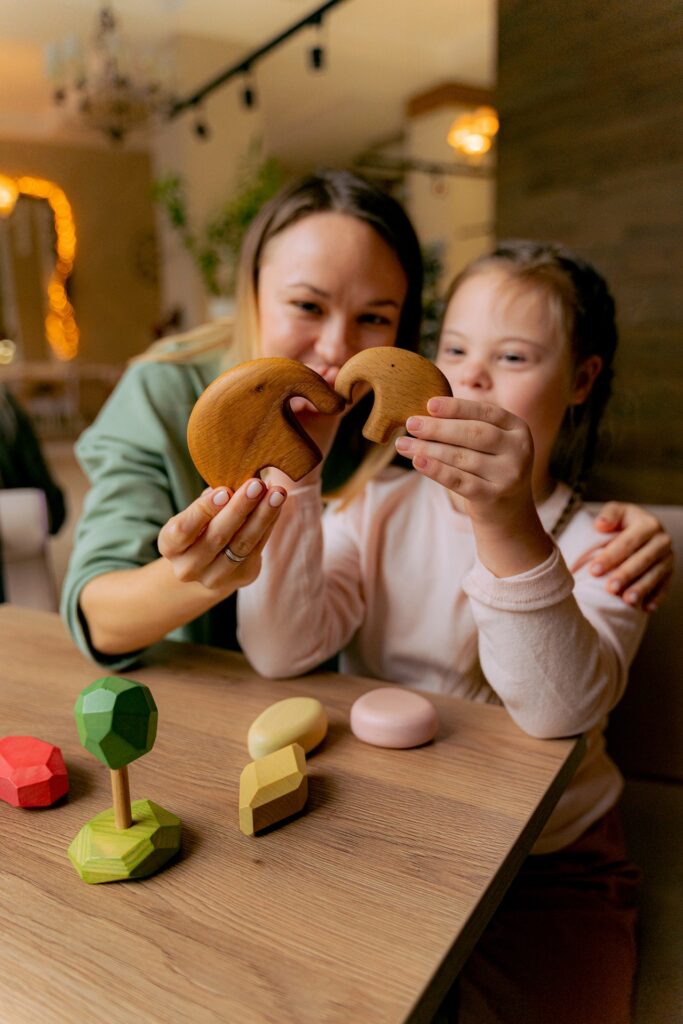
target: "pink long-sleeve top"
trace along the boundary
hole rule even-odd
[[[262,571],[256,581],[238,593],[238,636],[248,658],[259,673],[275,678],[303,674],[341,650],[340,670],[466,699],[503,704],[517,724],[533,737],[550,738],[586,733],[587,752],[532,851],[537,854],[556,850],[570,843],[614,804],[622,787],[621,775],[604,750],[603,732],[608,714],[624,693],[629,666],[644,630],[645,614],[605,591],[604,579],[592,577],[584,567],[573,576],[567,567],[602,543],[586,510],[575,511],[548,560],[527,572],[498,579],[478,561],[469,518],[453,510],[447,490],[417,473],[390,469],[367,485],[362,495],[343,510],[330,509],[321,517],[320,489],[314,485],[293,487],[263,556]],[[569,489],[560,484],[538,510],[545,529],[550,533],[569,500]]]

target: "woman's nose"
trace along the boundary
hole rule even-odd
[[[342,366],[354,352],[352,327],[342,318],[331,318],[322,327],[316,345],[316,352],[331,366]]]

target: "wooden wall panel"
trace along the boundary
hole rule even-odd
[[[617,302],[621,335],[614,397],[608,417],[610,445],[595,470],[591,491],[595,497],[620,496],[644,502],[683,503],[683,4],[678,0],[578,0],[553,4],[542,0],[500,0],[498,103],[501,115],[497,232],[500,237],[538,237],[562,240],[593,261],[608,279]]]

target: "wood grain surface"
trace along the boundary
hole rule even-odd
[[[208,386],[195,404],[188,422],[187,440],[191,457],[202,478],[213,487],[226,486],[235,489],[268,466],[278,468],[296,481],[312,470],[322,459],[320,450],[303,429],[289,407],[290,400],[297,396],[307,398],[321,413],[339,413],[344,407],[344,402],[319,374],[297,360],[272,357],[247,361],[223,373]]]
[[[448,380],[435,364],[416,353],[391,346],[378,346],[357,353],[342,366],[335,381],[335,388],[347,401],[351,400],[355,385],[362,382],[370,384],[374,393],[373,407],[362,432],[366,438],[376,443],[386,444],[397,430],[405,426],[406,419],[413,415],[427,415],[427,403],[430,398],[438,396],[452,396],[452,391]]]
[[[80,689],[106,673],[77,653],[58,616],[0,606],[0,713],[3,733],[32,734],[61,746],[70,775],[70,795],[51,808],[27,811],[0,804],[0,1018],[3,1024],[179,1024],[367,1024],[428,1021],[533,842],[580,758],[582,742],[535,740],[522,733],[500,707],[433,696],[441,724],[435,742],[414,750],[387,750],[361,744],[350,732],[347,713],[354,700],[378,682],[324,673],[284,682],[262,680],[238,654],[166,642],[149,654],[146,666],[125,674],[150,686],[160,713],[155,748],[130,768],[131,797],[152,799],[183,819],[183,846],[178,858],[154,877],[138,882],[90,886],[82,882],[66,857],[69,844],[85,820],[112,805],[108,771],[80,746],[72,710]],[[318,696],[331,723],[326,741],[308,759],[310,797],[303,813],[255,838],[242,835],[238,823],[239,777],[249,758],[245,739],[252,720],[277,699],[295,695]]]

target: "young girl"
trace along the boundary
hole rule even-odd
[[[346,171],[329,170],[290,183],[262,209],[248,231],[241,254],[236,323],[208,325],[183,338],[167,339],[128,369],[96,421],[80,438],[75,451],[91,482],[62,594],[62,612],[81,649],[113,670],[124,670],[150,645],[165,637],[236,647],[234,592],[258,574],[261,548],[285,498],[282,488],[269,489],[259,480],[249,480],[232,498],[224,487],[208,491],[189,458],[186,442],[187,421],[195,401],[215,376],[230,365],[265,354],[301,359],[332,381],[340,365],[362,347],[394,344],[417,349],[421,308],[421,254],[415,233],[402,207],[374,185]],[[670,572],[667,537],[655,518],[633,506],[618,506],[613,512],[622,531],[601,554],[604,571],[622,592],[656,603]],[[326,466],[327,486],[339,485],[358,465],[364,452],[356,411],[344,419]],[[327,418],[326,433],[336,428]]]
[[[644,613],[613,596],[584,566],[573,575],[568,567],[596,549],[596,533],[579,500],[609,390],[617,338],[613,300],[595,269],[559,246],[522,242],[503,245],[465,270],[453,284],[442,329],[437,362],[450,381],[454,397],[430,399],[429,414],[410,418],[396,446],[418,472],[388,469],[369,482],[358,496],[320,517],[320,491],[316,472],[296,485],[274,472],[272,481],[287,487],[289,500],[264,552],[261,575],[238,596],[239,638],[257,671],[275,677],[303,673],[342,648],[341,670],[476,700],[502,703],[521,728],[539,738],[587,733],[587,752],[518,878],[461,977],[461,1022],[621,1024],[627,1021],[635,959],[633,930],[636,873],[627,860],[614,808],[623,782],[604,749],[603,731],[608,713],[621,697],[644,626]]]

